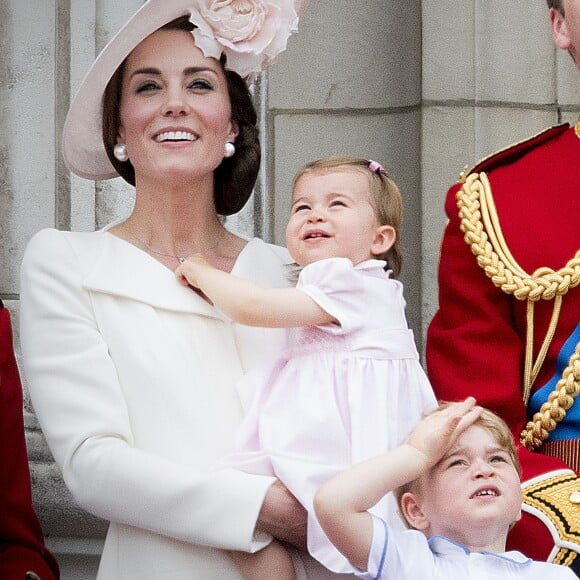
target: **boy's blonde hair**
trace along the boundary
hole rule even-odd
[[[369,169],[370,161],[363,158],[344,156],[333,156],[310,162],[299,171],[293,181],[293,191],[301,177],[310,172],[324,172],[339,169],[348,169],[359,171],[368,177],[369,185],[369,197],[376,216],[381,225],[388,225],[394,228],[396,236],[393,246],[382,255],[377,256],[377,258],[386,260],[388,267],[392,271],[395,278],[400,274],[402,263],[400,236],[403,208],[402,198],[399,188],[391,178],[385,173]]]
[[[521,478],[521,468],[512,434],[506,422],[500,417],[488,409],[483,409],[482,413],[472,425],[481,427],[491,433],[499,447],[508,453],[512,463],[518,474]],[[401,498],[406,492],[417,493],[421,493],[421,486],[422,478],[420,477],[401,486],[394,492],[400,512],[403,514],[401,506]],[[448,403],[441,403],[438,407],[429,414],[437,413],[450,405]],[[403,515],[403,520],[406,526],[410,527],[406,519]]]

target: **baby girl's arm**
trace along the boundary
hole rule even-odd
[[[417,478],[438,462],[460,434],[476,419],[480,412],[472,397],[460,403],[455,403],[426,417],[417,425],[404,444],[386,453],[357,464],[327,481],[319,490],[314,499],[315,512],[324,531],[335,546],[357,569],[366,570],[372,541],[372,520],[368,510],[376,504],[389,492]]]
[[[248,280],[240,278],[215,268],[199,255],[192,255],[175,270],[176,278],[183,284],[198,288],[223,312],[234,321],[246,325],[268,327],[297,327],[335,322],[335,319],[306,294],[293,288],[264,288]]]

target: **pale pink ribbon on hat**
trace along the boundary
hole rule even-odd
[[[388,176],[387,172],[386,171],[382,165],[378,162],[373,160],[369,160],[369,170],[373,172],[373,173],[382,174],[386,176]]]

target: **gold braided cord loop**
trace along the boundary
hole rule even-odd
[[[531,450],[537,449],[548,439],[549,433],[555,429],[558,423],[562,421],[580,393],[580,343],[578,343],[568,365],[565,369],[553,392],[549,395],[548,399],[528,423],[522,432],[520,438],[522,444]]]
[[[478,264],[497,287],[519,300],[527,300],[527,324],[523,387],[523,402],[527,406],[533,384],[541,368],[558,323],[562,299],[567,292],[580,284],[580,249],[564,267],[556,271],[547,267],[540,267],[531,275],[523,270],[512,255],[504,238],[488,178],[485,172],[469,174],[456,196],[461,228],[466,242],[475,256]],[[539,299],[554,300],[554,306],[550,324],[535,362],[533,361],[534,305]]]
[[[562,296],[580,284],[580,249],[576,254],[564,267],[557,271],[547,267],[538,268],[531,276],[523,270],[512,256],[503,237],[491,191],[486,173],[470,174],[457,194],[457,201],[464,239],[477,259],[478,263],[495,285],[508,294],[513,294],[516,299],[536,301],[542,299],[550,300],[558,295]]]

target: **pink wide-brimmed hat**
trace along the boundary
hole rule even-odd
[[[219,58],[223,52],[227,57],[227,68],[235,71],[243,77],[250,77],[267,67],[285,49],[289,36],[297,30],[298,18],[309,0],[147,0],[104,48],[87,73],[69,109],[63,131],[62,150],[65,163],[71,172],[88,179],[101,180],[113,178],[119,175],[108,158],[102,136],[102,100],[105,89],[113,74],[139,43],[162,26],[182,16],[187,16],[196,27],[192,33],[197,45],[207,57]]]

